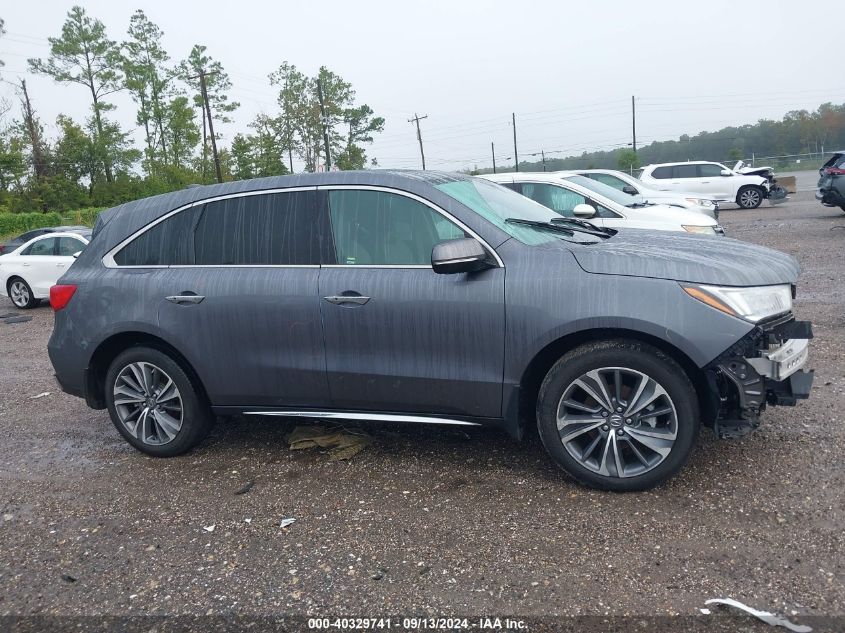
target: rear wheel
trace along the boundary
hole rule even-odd
[[[753,186],[744,186],[738,192],[736,202],[739,206],[745,209],[753,209],[759,207],[763,199],[763,192],[759,187]]]
[[[33,292],[27,282],[21,278],[15,277],[8,282],[8,294],[13,304],[17,307],[23,309],[27,309],[35,307],[40,301],[34,298]]]
[[[551,369],[543,382],[537,404],[538,427],[544,446],[558,465],[582,483],[606,490],[629,491],[648,489],[664,481],[678,471],[688,459],[699,430],[699,407],[694,389],[682,368],[673,360],[655,348],[639,342],[612,340],[584,345],[564,355]]]
[[[124,438],[135,448],[149,455],[161,457],[174,456],[188,451],[204,439],[211,427],[213,419],[209,408],[195,384],[176,361],[160,350],[144,347],[135,347],[122,352],[111,364],[106,376],[105,389],[106,401],[112,422]]]

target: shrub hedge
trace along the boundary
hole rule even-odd
[[[58,213],[53,212],[49,213],[0,213],[0,236],[9,236],[16,235],[37,228],[61,225],[63,224],[63,217]]]

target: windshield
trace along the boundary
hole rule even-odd
[[[479,178],[456,181],[435,185],[439,190],[463,204],[511,236],[526,244],[532,245],[544,243],[561,238],[563,234],[555,233],[538,227],[506,221],[510,219],[524,220],[541,223],[549,223],[560,216],[542,205],[507,188]]]
[[[579,175],[567,176],[565,179],[597,193],[622,206],[627,206],[643,202],[640,196],[628,194],[607,184]]]

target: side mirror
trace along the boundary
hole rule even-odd
[[[623,186],[622,191],[627,194],[632,195],[638,195],[639,193],[632,185],[628,184],[627,184]]]
[[[74,253],[73,252],[72,256],[74,259],[78,258],[81,253],[81,251],[78,251]]]
[[[726,169],[722,169],[720,172],[721,176],[725,177],[732,176],[732,172],[730,170]]]
[[[435,245],[432,250],[431,259],[434,272],[440,274],[449,274],[479,271],[491,267],[488,253],[478,241],[472,238],[460,238],[442,242]]]
[[[593,217],[596,213],[596,209],[592,206],[586,203],[582,203],[576,205],[573,210],[574,216],[584,218],[589,218]]]

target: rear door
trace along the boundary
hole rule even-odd
[[[504,359],[504,268],[498,267],[479,272],[443,275],[432,272],[431,249],[439,241],[469,236],[464,227],[419,197],[399,191],[360,187],[325,187],[325,201],[329,209],[334,246],[331,260],[321,269],[319,295],[326,349],[326,365],[333,408],[337,409],[500,418]]]
[[[317,296],[320,256],[320,237],[323,220],[315,207],[315,188],[240,194],[199,204],[174,214],[148,231],[115,256],[115,263],[140,269],[129,272],[156,277],[145,281],[144,287],[156,289],[149,300],[157,302],[160,332],[185,355],[200,375],[213,405],[251,408],[295,406],[327,406],[328,399],[319,305]]]

